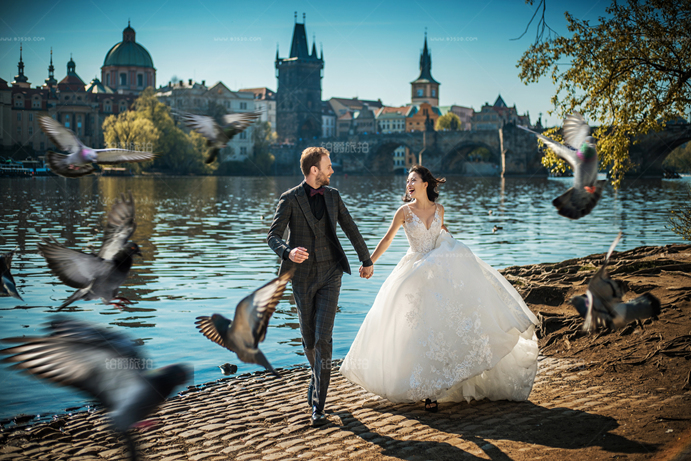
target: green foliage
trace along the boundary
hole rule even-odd
[[[462,125],[459,117],[455,114],[451,112],[448,112],[444,115],[443,115],[437,119],[437,123],[435,129],[438,131],[456,131],[460,130]]]
[[[491,152],[485,147],[477,147],[467,155],[469,161],[488,161],[491,157]]]
[[[116,115],[111,115],[104,120],[103,127],[105,143],[107,148],[116,148],[140,151],[155,152],[154,147],[160,137],[160,133],[150,120],[140,117],[133,111],[126,111]],[[151,167],[154,161],[133,163],[128,165],[132,172],[138,173]]]
[[[669,154],[663,163],[663,167],[671,168],[678,172],[687,173],[691,172],[691,141],[677,148]]]
[[[670,211],[670,215],[669,222],[671,230],[680,235],[686,240],[691,240],[691,187],[689,187],[688,192],[689,201],[688,201],[678,209]]]
[[[640,3],[633,0],[622,4],[614,2],[606,9],[608,17],[601,17],[594,26],[565,12],[571,37],[550,35],[544,42],[539,40],[528,48],[518,63],[520,77],[526,85],[548,75],[558,88],[551,101],[558,115],[564,116],[576,109],[595,125],[600,125],[593,134],[598,140],[598,151],[602,167],[611,166],[614,187],[618,187],[623,174],[632,167],[628,153],[631,140],[652,130],[661,130],[667,121],[683,115],[691,102],[691,1],[655,0]]]
[[[139,95],[134,104],[135,110],[121,114],[117,117],[112,116],[107,118],[103,126],[106,143],[130,142],[139,143],[150,142],[153,146],[153,152],[159,154],[153,163],[153,168],[169,173],[178,174],[211,174],[217,166],[204,164],[206,154],[205,139],[194,131],[187,134],[174,123],[168,107],[156,99],[152,88],[148,88]]]

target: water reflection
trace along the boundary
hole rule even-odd
[[[28,179],[0,179],[0,220],[0,250],[21,246],[13,261],[13,274],[25,304],[13,298],[0,298],[1,337],[42,334],[41,327],[73,291],[52,275],[36,249],[41,237],[53,236],[70,248],[96,252],[100,248],[105,214],[122,192],[132,191],[136,205],[137,230],[132,238],[142,250],[119,293],[136,303],[121,310],[97,301],[79,301],[68,308],[66,315],[132,331],[158,366],[180,362],[194,362],[197,383],[221,378],[218,365],[228,361],[239,365],[239,373],[258,370],[257,366],[240,364],[232,354],[215,347],[194,328],[194,318],[217,312],[231,318],[238,301],[277,274],[279,260],[265,242],[279,195],[299,183],[301,178],[191,177],[88,177],[72,180],[56,177]],[[542,262],[553,262],[605,251],[619,230],[625,233],[618,249],[622,251],[642,245],[661,245],[683,241],[666,228],[668,210],[687,201],[688,178],[680,181],[650,180],[625,182],[619,192],[608,189],[590,216],[575,222],[558,216],[550,202],[570,186],[571,179],[519,178],[471,178],[449,177],[441,189],[440,203],[446,208],[445,221],[454,236],[496,268]],[[371,251],[385,233],[404,191],[405,176],[332,178],[332,185],[339,189]],[[376,266],[373,279],[344,276],[334,334],[334,358],[344,357],[381,284],[409,247],[401,230]],[[0,393],[0,418],[15,414],[54,411],[82,404],[82,397],[21,375],[1,364],[0,377],[5,392]],[[295,304],[289,287],[275,312],[262,349],[275,367],[304,363]],[[357,256],[339,228],[338,233],[355,272]],[[504,229],[493,234],[494,225]]]

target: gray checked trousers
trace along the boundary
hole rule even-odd
[[[310,386],[313,404],[320,410],[324,409],[331,373],[332,347],[332,333],[340,290],[343,271],[339,264],[333,260],[319,263],[311,263],[309,268],[300,275],[300,280],[293,279],[293,293],[296,300],[303,347],[312,370],[312,376]]]

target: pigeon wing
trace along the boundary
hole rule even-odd
[[[107,222],[104,234],[103,243],[98,255],[101,258],[105,260],[112,260],[115,255],[119,252],[133,234],[136,229],[136,224],[134,220],[135,214],[135,205],[130,191],[129,199],[125,198],[124,193],[121,197],[113,206],[107,216]]]
[[[63,386],[69,386],[85,391],[99,400],[110,410],[119,404],[123,396],[123,389],[130,387],[132,382],[141,381],[141,367],[135,365],[135,360],[141,360],[140,356],[135,352],[131,343],[127,344],[128,339],[117,333],[73,320],[58,320],[51,323],[48,336],[13,338],[4,341],[21,344],[1,351],[0,353],[13,356],[5,358],[4,362],[15,363],[14,368],[22,370],[39,378],[48,380]]]
[[[64,284],[73,288],[80,289],[84,288],[90,285],[95,276],[103,270],[104,261],[97,256],[66,248],[53,239],[51,240],[43,239],[39,245],[39,250],[46,260],[50,269]]]
[[[233,334],[240,337],[247,348],[257,348],[258,344],[264,340],[269,321],[274,312],[277,305],[284,292],[288,282],[292,277],[295,271],[288,271],[259,288],[247,297],[240,301],[236,308],[234,320],[231,329]]]
[[[74,154],[80,152],[83,147],[85,147],[73,132],[55,120],[50,117],[42,116],[39,119],[39,124],[42,130],[48,137],[58,148],[60,150]]]
[[[224,115],[223,119],[224,129],[229,136],[230,137],[244,130],[254,122],[261,116],[261,112],[245,112],[243,113],[233,113]]]
[[[80,177],[94,173],[94,167],[89,163],[79,166],[70,164],[67,160],[68,156],[48,150],[46,156],[47,162],[49,167],[52,172],[60,176],[71,178]]]
[[[578,150],[586,139],[590,134],[590,127],[581,114],[577,112],[568,115],[564,121],[563,130],[563,134],[564,142],[575,149]]]
[[[206,316],[197,317],[195,324],[202,334],[209,339],[217,344],[234,352],[226,338],[228,333],[228,328],[230,324],[230,320],[219,314],[214,314],[210,317]]]
[[[156,154],[150,152],[126,150],[122,149],[98,149],[94,151],[98,154],[97,164],[115,164],[133,162],[141,162],[153,160],[156,156]]]
[[[535,135],[539,138],[557,155],[569,163],[570,167],[575,171],[578,160],[576,155],[576,151],[539,133],[517,124],[518,128],[531,133]]]
[[[658,316],[660,313],[661,304],[658,298],[649,293],[646,293],[626,303],[619,303],[614,308],[616,315],[614,318],[614,326],[618,328],[622,327],[633,321],[645,319],[652,317]]]
[[[192,114],[188,113],[180,113],[181,118],[187,126],[196,131],[206,138],[214,143],[220,142],[223,143],[227,142],[228,140],[223,131],[218,125],[212,117]]]

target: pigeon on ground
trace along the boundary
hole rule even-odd
[[[621,237],[621,231],[612,244],[605,258],[603,265],[588,283],[588,289],[585,295],[572,297],[570,302],[585,320],[582,328],[586,331],[590,331],[597,327],[603,326],[615,331],[633,321],[657,316],[660,312],[660,301],[650,293],[646,293],[628,302],[622,300],[624,293],[622,288],[618,282],[608,277],[607,268],[610,257]]]
[[[598,167],[598,157],[595,139],[590,135],[590,127],[580,113],[574,112],[565,118],[563,130],[564,145],[531,130],[523,126],[517,125],[517,127],[534,134],[548,145],[556,155],[567,161],[573,171],[574,179],[573,187],[552,201],[553,205],[557,208],[559,214],[571,219],[578,219],[589,214],[596,205],[601,196],[606,180],[597,181]]]
[[[39,337],[19,337],[2,340],[17,345],[0,351],[7,356],[2,362],[14,363],[13,367],[39,378],[64,386],[70,386],[85,392],[100,402],[108,412],[112,428],[124,436],[130,449],[131,459],[136,459],[136,448],[131,437],[127,432],[129,428],[148,425],[140,422],[148,417],[173,391],[175,387],[184,383],[192,376],[191,368],[181,363],[157,369],[151,369],[151,361],[140,355],[130,339],[110,328],[105,328],[63,317],[56,317],[47,327],[48,335]]]
[[[238,303],[232,322],[220,314],[214,314],[210,317],[204,316],[197,317],[195,324],[202,334],[212,341],[236,353],[239,359],[246,363],[255,363],[263,366],[277,377],[281,377],[279,373],[275,371],[264,355],[258,348],[258,344],[265,339],[268,323],[294,271],[289,271],[274,279],[258,289]]]
[[[228,363],[223,363],[225,364],[218,366],[221,370],[223,375],[229,375],[237,372],[238,369],[237,365],[232,364]]]
[[[94,172],[93,163],[100,164],[117,164],[129,162],[138,162],[149,161],[155,159],[155,153],[114,148],[106,149],[93,149],[84,145],[75,134],[75,133],[50,117],[40,116],[39,121],[42,130],[56,146],[60,150],[68,153],[68,155],[58,153],[48,150],[46,156],[49,167],[53,172],[61,176],[72,178],[84,176]]]
[[[0,286],[0,295],[11,296],[20,300],[23,301],[17,290],[13,277],[10,271],[11,261],[14,254],[18,247],[8,253],[0,255],[0,274],[2,282]]]
[[[210,164],[216,159],[220,150],[224,148],[233,137],[244,130],[260,117],[261,112],[230,113],[223,116],[223,127],[217,124],[213,117],[193,114],[182,112],[177,113],[187,126],[199,133],[207,139],[207,146],[211,148],[209,155],[204,163]]]
[[[128,276],[135,254],[142,256],[137,243],[127,241],[136,230],[134,201],[130,192],[129,200],[122,196],[113,206],[108,214],[102,247],[97,255],[69,249],[59,243],[53,238],[43,240],[39,247],[41,254],[45,257],[50,269],[64,284],[77,289],[58,309],[61,309],[80,299],[86,300],[101,299],[120,308],[125,304],[132,304],[125,297],[116,297],[120,286]],[[120,302],[113,303],[112,299]]]

